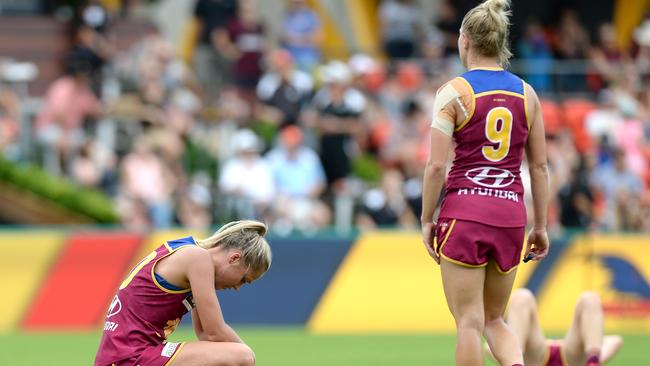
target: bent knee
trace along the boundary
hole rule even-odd
[[[234,361],[233,366],[251,366],[255,365],[255,355],[251,348],[246,345],[242,344],[237,346],[237,348],[234,352],[233,359]]]
[[[529,289],[525,288],[521,288],[514,290],[512,294],[511,293],[510,305],[518,307],[518,308],[525,307],[535,306],[536,301],[533,293]]]
[[[586,291],[581,294],[578,301],[578,306],[585,306],[600,307],[601,305],[601,299],[599,294],[593,291]]]

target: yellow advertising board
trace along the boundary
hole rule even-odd
[[[20,321],[30,304],[33,297],[38,291],[43,279],[52,263],[63,246],[65,237],[62,233],[50,231],[5,231],[0,233],[0,239],[2,255],[0,255],[0,277],[3,281],[3,295],[4,301],[0,301],[0,333],[12,330]]]
[[[439,266],[430,258],[417,233],[409,232],[379,231],[363,234],[359,237],[338,270],[309,321],[308,328],[315,332],[447,332],[454,331],[455,326],[447,306],[442,286]],[[516,284],[524,284],[536,264],[529,263],[520,266]]]
[[[551,271],[538,296],[540,319],[543,327],[549,331],[560,332],[566,331],[571,323],[575,304],[581,292],[589,289],[601,294],[605,316],[605,327],[608,332],[650,332],[650,264],[644,255],[650,248],[650,237],[641,235],[601,235],[579,235],[566,250]]]

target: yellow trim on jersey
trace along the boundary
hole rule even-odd
[[[475,95],[476,98],[482,97],[484,96],[497,94],[501,94],[518,97],[524,99],[525,99],[525,96],[521,94],[514,92],[503,90],[492,90],[490,91],[482,92]]]
[[[186,342],[181,342],[170,359],[170,360],[166,362],[164,366],[170,366],[176,357],[180,352],[184,346]]]
[[[453,219],[449,228],[442,242],[440,243],[440,247],[438,251],[440,253],[442,253],[442,249],[443,247],[446,243],[456,222],[456,219]],[[437,240],[437,237],[434,236],[434,240],[438,241]]]
[[[497,262],[495,260],[495,265],[497,269],[498,272],[503,275],[508,274],[518,267],[520,263],[519,263],[511,268],[509,271],[502,271]],[[525,234],[524,237],[522,247],[526,245],[526,242],[527,238]],[[546,362],[542,363],[545,364],[546,364]],[[520,260],[521,262],[521,257]]]
[[[471,85],[467,80],[462,77],[457,77],[457,79],[458,79],[465,83],[469,89],[472,97],[472,101],[471,110],[465,120],[458,126],[454,129],[454,131],[458,131],[460,130],[469,122],[473,115],[475,111],[476,105],[476,96],[474,93],[473,87]]]
[[[525,116],[528,128],[529,132],[531,127],[531,122],[532,122],[529,115],[528,101],[526,89],[526,83],[522,80],[523,89],[524,93],[524,104]]]
[[[154,259],[157,255],[157,251],[155,250],[148,255],[139,261],[133,268],[125,280],[121,284],[119,287],[119,290],[126,288],[140,271],[145,266]]]
[[[479,70],[492,71],[504,71],[504,69],[500,67],[477,67],[469,69],[469,71]]]
[[[155,276],[155,267],[158,262],[164,258],[165,258],[173,253],[178,250],[190,246],[188,245],[184,245],[178,248],[173,249],[165,242],[164,244],[170,252],[159,258],[155,261],[151,268],[151,277],[153,282],[158,288],[167,293],[174,294],[181,294],[190,292],[191,288],[180,290],[170,290],[162,286],[157,280]]]
[[[153,283],[160,289],[165,292],[167,293],[174,294],[180,294],[187,293],[191,291],[191,288],[180,290],[170,290],[162,286],[157,280],[155,276],[155,266],[159,260],[160,260],[172,253],[168,253],[168,254],[158,259],[154,264],[151,269],[151,275]]]
[[[514,266],[509,270],[507,271],[503,271],[499,266],[497,262],[495,260],[495,266],[497,270],[500,274],[505,275],[510,273],[518,267],[518,264]]]
[[[457,260],[452,259],[441,253],[440,252],[441,257],[449,262],[456,264],[463,267],[470,268],[479,268],[487,266],[488,262],[481,264],[476,265],[464,263]]]

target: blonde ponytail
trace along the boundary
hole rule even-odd
[[[509,17],[511,15],[510,6],[510,0],[487,0],[472,9],[466,14],[462,22],[461,28],[470,38],[471,46],[483,56],[492,57],[497,57],[499,63],[506,68],[508,61],[512,56],[509,46],[509,28],[510,24]]]
[[[244,262],[257,272],[263,273],[267,271],[271,265],[272,257],[271,249],[264,236],[267,232],[267,228],[265,224],[259,221],[247,220],[236,221],[231,222],[223,226],[211,236],[207,238],[196,240],[197,244],[206,249],[218,246],[228,249],[241,249]]]

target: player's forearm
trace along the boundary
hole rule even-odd
[[[191,313],[192,319],[192,323],[195,334],[197,337],[197,339],[202,340],[203,335],[204,331],[201,322],[199,315],[196,309],[193,309]]]
[[[424,173],[423,183],[422,204],[422,213],[421,222],[432,222],[436,205],[438,201],[444,180],[445,172],[445,165],[443,164],[429,161],[426,165]]]
[[[534,227],[537,229],[545,229],[547,225],[547,218],[549,194],[549,177],[547,163],[543,162],[541,163],[531,164],[529,169],[531,180],[531,189],[533,201],[534,223]]]
[[[231,327],[225,324],[212,331],[204,331],[200,334],[197,334],[198,339],[202,341],[219,342],[225,342],[244,343],[243,341]]]

